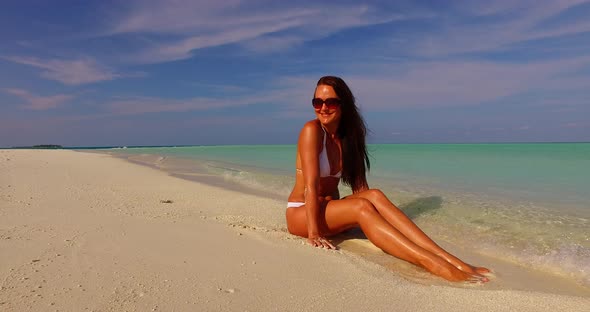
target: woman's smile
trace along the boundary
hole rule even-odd
[[[316,106],[315,110],[316,116],[325,127],[328,124],[332,124],[337,126],[337,124],[339,121],[341,113],[341,109],[339,105],[335,106],[331,106],[330,104],[325,102],[323,103],[320,102],[321,108]],[[316,88],[316,90],[314,94],[314,98],[319,99],[326,101],[333,99],[338,99],[338,96],[334,90],[332,86],[321,85]]]

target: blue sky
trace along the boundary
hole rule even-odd
[[[0,146],[59,144],[67,146],[243,144],[294,144],[303,122],[315,117],[310,102],[316,81],[322,75],[339,75],[349,83],[371,131],[369,143],[580,141],[590,141],[590,1],[441,1],[195,1],[185,0],[163,1],[3,1],[0,13]]]

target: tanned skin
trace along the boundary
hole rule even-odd
[[[304,202],[304,206],[288,208],[286,212],[287,224],[290,233],[306,238],[309,244],[316,247],[331,249],[336,247],[326,238],[354,227],[360,227],[370,241],[387,253],[421,267],[434,274],[450,281],[488,282],[483,274],[491,272],[486,268],[471,266],[443,249],[430,238],[379,190],[366,188],[356,190],[353,194],[340,199],[338,192],[339,177],[319,177],[319,155],[323,147],[324,134],[326,137],[326,149],[332,175],[340,171],[342,167],[342,144],[336,134],[339,126],[342,113],[340,108],[330,109],[324,104],[320,109],[315,109],[316,119],[306,122],[299,135],[296,162],[296,182],[288,200],[292,202]],[[315,98],[339,98],[333,88],[327,85],[318,85],[315,91]]]

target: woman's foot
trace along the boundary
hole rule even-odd
[[[452,269],[446,268],[441,268],[435,269],[431,272],[449,281],[456,282],[482,283],[486,283],[490,280],[488,278],[480,274],[471,274],[457,269],[451,265]]]
[[[479,267],[473,266],[469,264],[463,263],[465,264],[457,266],[458,269],[462,271],[467,273],[472,274],[482,275],[491,273],[492,272],[488,269],[484,267]]]
[[[439,255],[440,257],[444,259],[449,263],[454,266],[458,269],[464,272],[469,274],[473,274],[481,276],[483,276],[483,274],[488,274],[492,271],[487,268],[483,267],[479,267],[468,264],[462,261],[455,257],[448,257],[451,255]]]
[[[468,264],[469,267],[471,267],[471,269],[479,274],[490,274],[491,272],[491,270],[487,268],[483,267],[479,267],[473,266]]]
[[[439,257],[440,261],[434,261],[434,263],[427,264],[423,266],[426,270],[449,281],[456,282],[464,281],[465,282],[480,283],[484,283],[489,281],[489,279],[473,270],[473,272],[466,272],[452,265],[448,262]]]

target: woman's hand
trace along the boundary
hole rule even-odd
[[[316,247],[329,249],[333,249],[335,250],[336,248],[330,241],[321,235],[316,232],[310,232],[312,233],[308,233],[308,243],[313,246]],[[324,207],[326,206],[328,201],[332,200],[332,196],[318,196],[318,203],[319,205]]]
[[[329,249],[333,249],[335,250],[336,248],[330,241],[325,238],[321,236],[317,236],[319,237],[310,238],[312,237],[308,238],[308,243],[313,246],[316,247]]]

